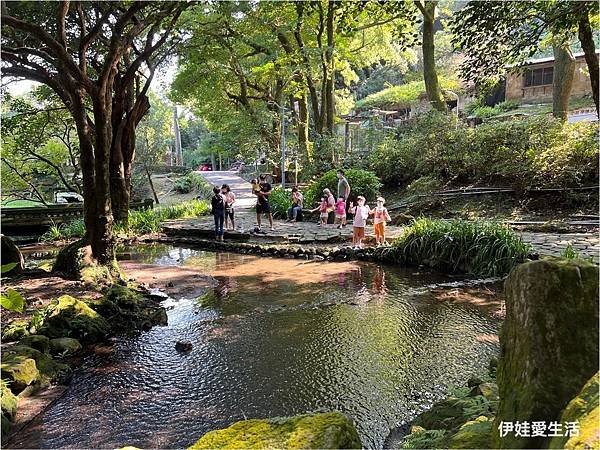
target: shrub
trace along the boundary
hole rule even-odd
[[[526,259],[531,249],[529,245],[522,242],[519,236],[507,226],[490,222],[473,222],[457,220],[435,220],[422,218],[418,220],[393,241],[391,247],[383,250],[383,255],[386,260],[405,265],[425,265],[444,272],[466,273],[478,276],[502,276],[507,274],[512,267]]]
[[[83,237],[85,233],[85,224],[83,219],[76,219],[72,221],[58,225],[52,225],[49,230],[44,233],[40,238],[40,241],[47,242]]]
[[[269,197],[269,201],[274,218],[278,218],[280,219],[287,218],[287,211],[291,206],[291,192],[287,190],[282,188],[281,186],[277,186],[272,189],[272,193]]]
[[[360,195],[364,196],[368,200],[373,201],[377,196],[381,187],[381,181],[373,172],[359,169],[350,169],[345,171],[346,178],[348,179],[351,189],[350,197],[355,198]],[[307,191],[305,197],[305,207],[311,207],[319,201],[325,188],[329,188],[335,197],[337,194],[338,179],[336,173],[336,169],[332,169],[324,174],[318,179],[312,182]]]
[[[194,192],[203,198],[209,198],[212,194],[212,187],[201,175],[196,172],[191,172],[186,175],[177,179],[174,184],[174,188],[177,192],[182,194],[187,193]]]

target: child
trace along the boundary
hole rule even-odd
[[[366,222],[370,212],[370,208],[365,203],[365,198],[361,196],[357,196],[357,206],[353,206],[353,202],[350,203],[350,212],[354,214],[353,227],[353,248],[358,249],[362,248],[362,240],[364,239]]]
[[[251,181],[252,189],[252,193],[257,196],[261,189],[260,184],[259,184],[257,179],[252,179]]]
[[[387,208],[384,207],[385,199],[382,197],[377,197],[377,206],[369,212],[372,215],[374,215],[374,229],[376,240],[377,246],[386,244],[385,237],[385,228],[386,222],[392,220],[388,212]]]
[[[214,217],[215,229],[215,237],[217,241],[223,241],[224,231],[225,209],[225,199],[221,192],[221,189],[215,186],[213,189],[213,196],[211,200],[212,213]]]
[[[319,227],[324,226],[327,224],[328,214],[328,203],[327,198],[323,197],[322,196],[321,201],[319,206],[309,211],[312,213],[312,212],[316,212],[318,210],[320,213],[320,218]]]
[[[339,197],[339,198],[335,205],[335,217],[334,224],[338,222],[338,219],[340,222],[340,226],[339,224],[338,228],[346,227],[346,203],[343,197]]]

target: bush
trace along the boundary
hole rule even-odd
[[[576,187],[589,182],[596,182],[598,169],[597,124],[582,122],[574,124],[565,124],[551,117],[539,116],[501,121],[490,121],[471,129],[451,115],[432,112],[421,117],[395,137],[386,139],[370,156],[371,169],[387,184],[412,181],[422,176],[434,177],[442,181],[457,181],[467,183],[487,183],[509,185],[517,189],[553,187]]]
[[[282,219],[287,218],[287,212],[291,205],[291,191],[284,189],[280,186],[276,186],[278,187],[273,188],[270,196],[269,197],[269,201],[274,218]]]
[[[40,241],[47,242],[83,237],[85,233],[85,224],[83,219],[76,219],[70,222],[58,225],[52,225],[49,230],[44,233],[40,238]]]
[[[212,187],[201,175],[196,172],[191,172],[186,175],[177,179],[174,184],[174,189],[179,193],[183,194],[192,192],[196,193],[203,198],[209,198],[212,194]]]
[[[526,259],[531,249],[529,245],[522,242],[519,236],[507,226],[489,222],[473,222],[457,220],[450,221],[426,219],[422,218],[418,220],[393,241],[391,247],[383,250],[385,259],[403,265],[424,265],[443,272],[466,273],[478,276],[504,276],[516,265]]]
[[[351,188],[350,198],[355,198],[360,195],[364,196],[369,201],[373,201],[377,196],[381,187],[381,181],[373,172],[359,169],[348,169],[345,173]],[[310,208],[319,201],[325,188],[329,188],[335,196],[337,192],[338,179],[336,173],[336,169],[332,169],[316,180],[311,183],[306,193],[304,206]]]

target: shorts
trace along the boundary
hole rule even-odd
[[[374,228],[375,236],[378,237],[383,237],[385,234],[385,222],[381,222],[381,223],[374,224]]]
[[[355,238],[357,238],[361,239],[365,237],[365,227],[353,227],[353,234]]]
[[[225,217],[231,219],[233,222],[234,218],[234,208],[226,208],[225,211]]]
[[[326,212],[321,212],[320,214],[320,218],[323,219],[327,219],[329,214]]]
[[[340,215],[342,214],[335,214],[335,218],[338,219],[342,219],[342,220],[346,218],[346,214]]]
[[[256,210],[257,214],[262,214],[260,213],[267,214],[271,213],[270,206],[269,202],[258,202],[256,206]]]

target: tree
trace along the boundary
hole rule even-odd
[[[597,18],[599,9],[598,2],[588,1],[575,2],[566,0],[536,0],[524,2],[509,2],[497,1],[483,2],[471,1],[454,15],[452,27],[455,45],[465,52],[466,57],[460,68],[464,77],[478,83],[483,83],[489,80],[498,80],[506,71],[508,66],[512,66],[513,70],[518,70],[520,65],[538,51],[544,38],[550,35],[559,36],[572,32],[577,32],[588,66],[594,100],[597,112],[599,107],[598,88],[599,68],[590,21],[592,17]]]
[[[127,221],[132,162],[135,154],[135,128],[149,108],[147,93],[157,66],[180,39],[174,31],[179,17],[188,4],[184,2],[62,2],[2,2],[2,69],[5,76],[32,80],[49,86],[59,97],[71,114],[75,123],[80,146],[86,232],[85,240],[91,245],[92,254],[100,264],[112,264],[114,260],[114,245],[112,231],[113,219]]]
[[[569,99],[573,83],[575,72],[575,59],[570,49],[569,40],[558,37],[553,38],[553,50],[555,62],[553,76],[553,116],[566,122],[568,115],[568,111]]]

